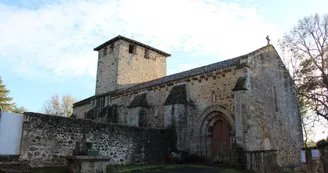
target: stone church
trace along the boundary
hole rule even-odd
[[[92,119],[96,121],[148,128],[174,128],[176,133],[176,146],[179,151],[185,151],[202,157],[211,162],[233,162],[239,149],[245,152],[265,152],[275,151],[280,166],[290,163],[299,163],[300,151],[303,146],[303,139],[301,125],[300,114],[293,82],[286,68],[274,47],[269,44],[245,55],[171,75],[166,76],[166,58],[170,57],[170,54],[140,42],[122,36],[118,36],[93,49],[98,52],[98,62],[95,95],[80,101],[74,104],[73,116],[82,119]]]

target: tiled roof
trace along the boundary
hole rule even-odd
[[[102,48],[121,39],[134,44],[147,48],[154,51],[167,57],[171,56],[171,55],[165,52],[158,49],[154,48],[150,46],[134,40],[120,35],[119,35],[114,38],[109,40],[95,48],[94,47],[94,51],[98,51]]]

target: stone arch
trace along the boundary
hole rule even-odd
[[[195,130],[196,134],[199,138],[199,154],[209,160],[212,161],[211,152],[211,131],[216,123],[221,120],[223,120],[227,122],[229,127],[229,136],[232,137],[235,131],[235,125],[232,113],[222,105],[215,104],[207,107],[201,112],[199,117],[196,122],[197,122],[197,125]]]
[[[211,116],[211,113],[222,113],[223,116],[227,121],[231,127],[233,132],[234,130],[235,132],[235,125],[233,117],[233,114],[227,109],[224,106],[217,104],[206,107],[201,113],[197,121],[195,122],[198,122],[195,130],[197,134],[198,135],[202,135],[202,129],[204,128],[204,124],[206,124],[212,118],[216,116],[213,114]]]

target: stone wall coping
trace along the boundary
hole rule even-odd
[[[111,158],[106,156],[66,156],[65,158],[68,160],[74,160],[89,161],[107,161],[111,160]]]
[[[122,128],[126,128],[134,131],[139,130],[158,131],[164,132],[167,130],[160,128],[152,128],[140,127],[124,125],[116,123],[100,122],[98,122],[94,120],[86,119],[82,119],[78,118],[78,119],[67,117],[58,116],[32,112],[24,112],[24,122],[28,121],[28,118],[32,118],[34,117],[39,119],[43,121],[44,122],[52,122],[52,124],[54,124],[59,125],[53,122],[64,121],[68,123],[72,123],[89,124],[93,124],[89,126],[94,128],[90,129],[92,130],[96,130],[109,128],[113,129],[115,127]]]

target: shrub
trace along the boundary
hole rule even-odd
[[[323,139],[319,141],[318,141],[316,145],[318,146],[316,147],[328,147],[328,141]]]
[[[106,173],[118,173],[118,169],[116,165],[107,165],[106,169]]]

